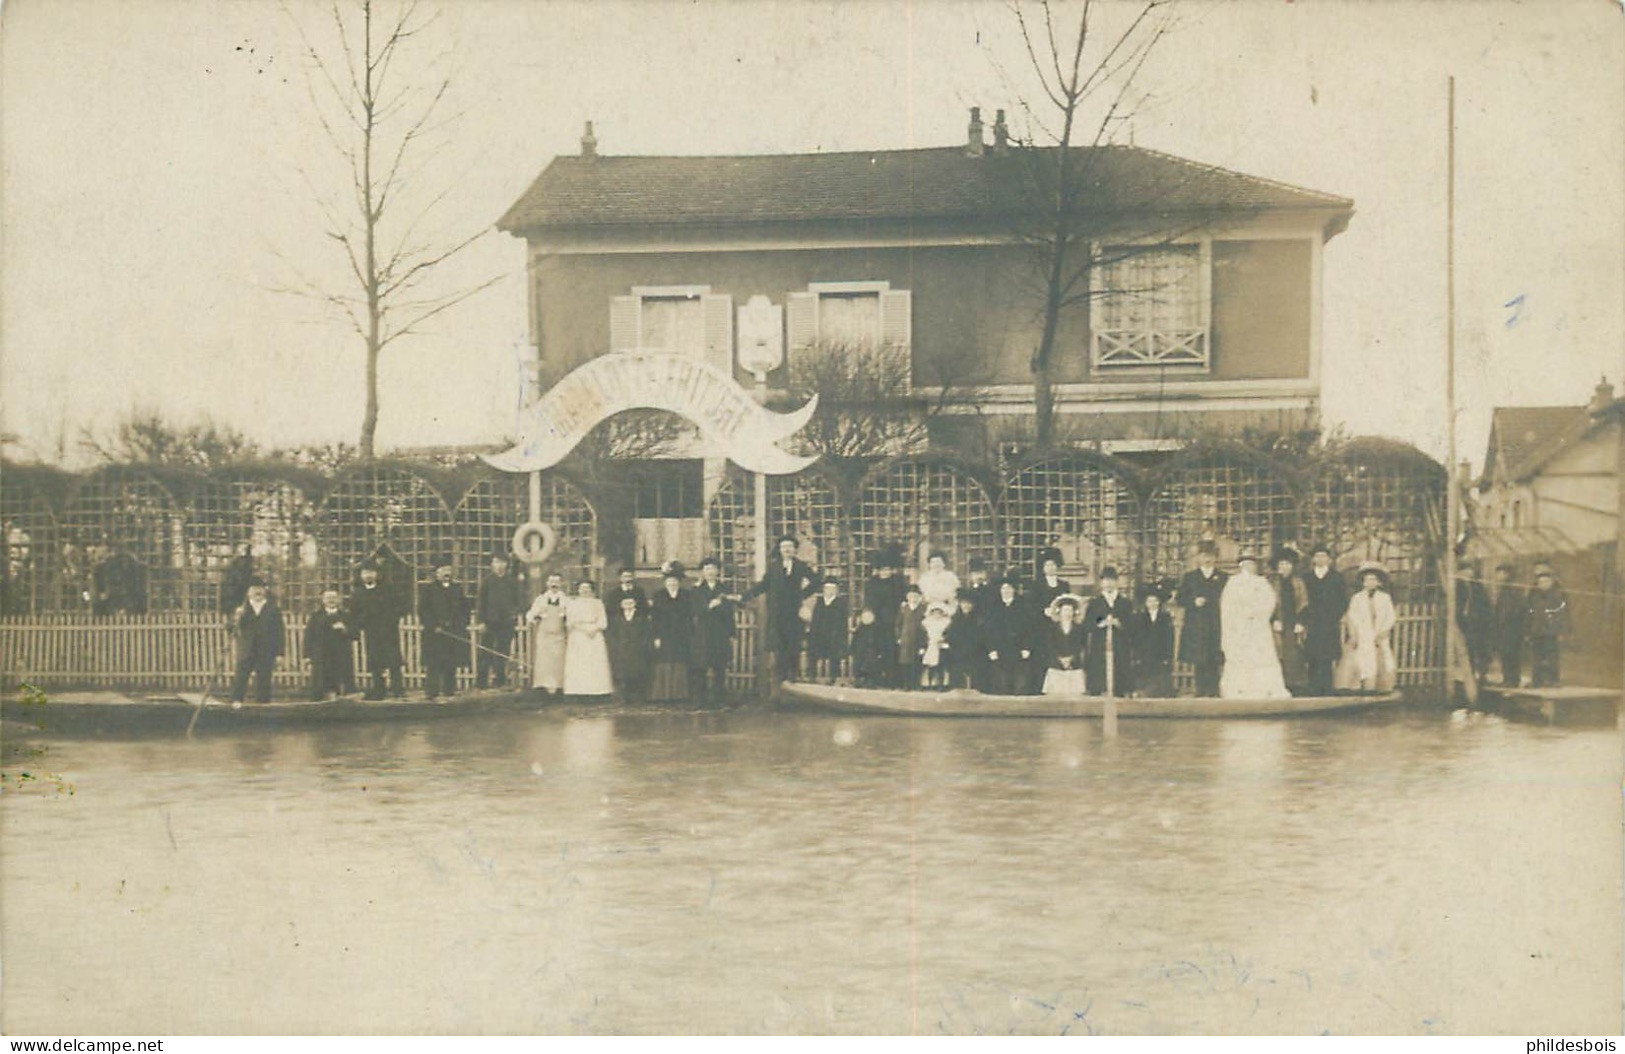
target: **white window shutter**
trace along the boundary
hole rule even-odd
[[[818,331],[817,318],[817,294],[812,292],[792,292],[787,295],[785,315],[787,332],[787,347],[790,352],[807,349],[816,344]]]
[[[732,297],[727,294],[703,294],[702,299],[704,319],[705,361],[731,376],[733,372],[734,354],[734,313]]]
[[[640,326],[641,298],[635,294],[612,297],[610,308],[610,351],[615,352],[635,351],[641,345]]]
[[[911,323],[912,315],[911,290],[887,290],[880,293],[881,303],[880,313],[881,343],[886,346],[905,347],[911,345]]]

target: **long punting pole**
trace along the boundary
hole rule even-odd
[[[1457,473],[1455,376],[1455,284],[1454,261],[1455,206],[1455,82],[1452,75],[1448,81],[1447,188],[1447,317],[1445,386],[1447,430],[1447,478],[1446,501],[1447,534],[1444,557],[1446,626],[1445,635],[1446,689],[1449,689],[1456,663],[1451,644],[1457,625],[1456,596],[1456,546],[1460,531],[1460,499]]]

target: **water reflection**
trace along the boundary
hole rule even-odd
[[[7,1026],[14,1031],[454,1031],[1583,1032],[1617,1028],[1620,739],[1611,731],[1563,731],[1430,713],[1293,722],[1123,722],[1113,738],[1097,722],[890,720],[797,714],[564,708],[536,715],[181,741],[44,741],[41,763],[75,782],[77,794],[9,793],[2,804]]]

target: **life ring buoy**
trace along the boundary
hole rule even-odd
[[[512,539],[512,549],[517,558],[524,563],[533,565],[542,563],[555,551],[557,541],[556,532],[550,524],[540,521],[527,521],[517,528]]]

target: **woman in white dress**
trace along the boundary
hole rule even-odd
[[[1288,697],[1273,631],[1273,620],[1277,599],[1273,585],[1259,574],[1256,554],[1245,552],[1240,555],[1238,571],[1225,582],[1220,598],[1220,644],[1224,662],[1220,679],[1219,697],[1229,699],[1275,699]]]
[[[1396,667],[1391,638],[1397,619],[1392,599],[1386,589],[1386,573],[1380,565],[1370,563],[1360,566],[1361,589],[1351,598],[1345,619],[1352,670],[1351,680],[1357,678],[1360,691],[1390,692],[1396,684]]]
[[[565,605],[570,598],[563,591],[563,576],[557,573],[547,575],[545,591],[536,597],[527,613],[526,620],[531,627],[532,643],[531,683],[533,688],[549,693],[557,693],[562,689],[566,649]]]
[[[608,696],[612,694],[613,686],[605,634],[608,624],[606,611],[591,582],[584,580],[579,583],[577,595],[567,601],[565,608],[567,640],[563,673],[563,691],[568,696]]]

